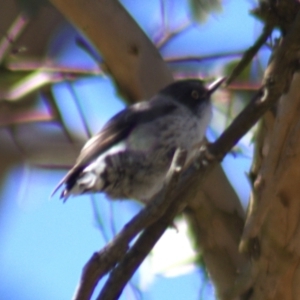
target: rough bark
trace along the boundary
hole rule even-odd
[[[292,18],[285,17],[290,22],[283,27],[284,35],[274,53],[270,63],[265,73],[264,81],[271,83],[282,90],[278,104],[270,111],[265,116],[261,123],[257,141],[255,157],[251,171],[253,187],[246,224],[240,247],[241,251],[247,251],[252,257],[251,267],[245,273],[244,287],[247,285],[247,299],[270,299],[274,300],[281,299],[299,299],[299,272],[300,236],[299,221],[300,209],[299,194],[300,188],[299,184],[300,174],[299,164],[300,156],[299,127],[300,96],[299,92],[300,76],[297,72],[300,55],[300,22],[299,3],[295,1],[287,1],[282,4],[291,3],[291,7],[298,6],[289,14],[293,16],[298,12],[292,23]]]
[[[298,299],[300,294],[299,286],[300,240],[299,218],[300,214],[300,203],[299,199],[300,189],[300,150],[300,121],[299,117],[300,107],[300,96],[299,92],[300,74],[295,74],[288,94],[280,98],[275,120],[271,113],[264,122],[266,133],[263,140],[260,154],[262,159],[259,170],[255,170],[256,175],[248,220],[260,224],[258,229],[255,225],[253,233],[247,242],[243,241],[242,247],[246,250],[250,251],[252,241],[256,242],[256,249],[251,267],[248,274],[251,278],[253,284],[251,289],[252,299],[258,300],[263,299]],[[265,214],[264,220],[256,221],[257,215],[262,209]],[[267,209],[265,205],[267,201],[269,205]]]

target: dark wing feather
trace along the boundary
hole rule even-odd
[[[171,102],[165,103],[158,98],[154,101],[142,102],[129,107],[123,110],[117,114],[111,119],[108,122],[98,134],[88,141],[81,151],[79,157],[78,157],[74,166],[59,183],[51,195],[52,196],[65,182],[67,192],[74,186],[79,175],[86,166],[92,161],[115,144],[126,138],[135,127],[138,124],[150,122],[171,112],[176,109],[177,106]],[[62,198],[64,195],[64,191],[61,196]]]

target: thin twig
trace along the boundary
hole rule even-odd
[[[23,12],[16,17],[14,21],[11,25],[7,32],[1,32],[1,36],[3,36],[0,40],[0,63],[2,63],[13,47],[18,38],[26,28],[28,26],[30,19],[29,15]]]
[[[265,25],[265,26],[262,33],[256,41],[253,46],[251,46],[248,50],[244,52],[244,54],[242,58],[227,79],[225,84],[228,85],[245,69],[252,60],[264,43],[265,43],[272,32],[274,28],[267,25]]]
[[[156,243],[166,229],[172,222],[177,213],[184,208],[185,204],[181,202],[181,198],[177,198],[176,203],[169,201],[174,198],[175,193],[186,157],[186,151],[177,151],[174,157],[173,162],[166,180],[166,190],[163,204],[168,203],[168,209],[163,216],[155,221],[156,222],[145,229],[145,230],[126,254],[122,260],[112,272],[109,277],[98,298],[98,300],[111,299],[117,299],[121,293],[126,284]]]
[[[174,30],[170,31],[166,30],[167,31],[164,35],[159,41],[155,43],[157,48],[160,49],[161,49],[173,38],[180,35],[181,34],[186,30],[187,30],[190,28],[191,24],[189,21],[186,21],[177,28]]]
[[[160,219],[147,228],[137,241],[134,246],[130,249],[121,262],[112,273],[110,278],[98,298],[102,300],[110,300],[117,299],[125,285],[127,281],[159,238],[169,225],[178,211],[178,208],[190,199],[193,199],[201,183],[210,170],[215,166],[218,160],[223,158],[226,154],[238,141],[259,119],[270,107],[275,104],[282,94],[288,90],[295,67],[294,66],[298,59],[298,50],[300,46],[300,38],[294,37],[300,29],[300,13],[299,13],[293,29],[290,34],[281,45],[277,52],[277,56],[271,63],[269,69],[265,78],[263,87],[254,95],[253,99],[216,142],[210,145],[202,152],[198,161],[198,171],[193,165],[194,172],[189,171],[189,176],[186,176],[175,193],[170,206],[161,219]],[[284,68],[286,76],[277,76],[282,73]],[[289,55],[286,55],[286,49],[290,49]]]
[[[129,222],[124,227],[120,233],[114,238],[112,242],[107,245],[100,251],[92,256],[84,267],[80,283],[73,299],[78,300],[90,299],[93,291],[97,283],[109,270],[113,268],[118,261],[123,257],[127,250],[131,241],[135,238],[138,233],[161,217],[168,208],[173,197],[169,197],[170,193],[174,191],[179,179],[179,175],[186,158],[186,151],[177,149],[174,155],[172,164],[166,180],[165,187],[158,195],[154,197],[146,207]]]
[[[159,211],[164,214],[157,222],[152,223],[154,219],[151,215],[158,207],[151,203],[137,216],[125,226],[121,233],[118,234],[115,239],[102,250],[94,255],[90,260],[84,269],[79,288],[75,298],[81,300],[90,299],[92,293],[96,285],[100,278],[116,265],[117,262],[126,254],[122,261],[116,269],[119,271],[112,272],[112,276],[109,282],[116,282],[119,280],[112,278],[115,274],[121,271],[127,274],[126,277],[130,276],[148,252],[150,251],[151,247],[166,229],[182,205],[195,197],[201,183],[209,172],[226,154],[238,141],[259,119],[263,114],[275,104],[282,94],[288,90],[295,67],[298,61],[298,50],[300,47],[300,39],[299,35],[300,27],[300,14],[299,12],[294,27],[286,37],[277,50],[269,67],[265,77],[264,84],[255,95],[252,100],[248,105],[216,142],[210,145],[201,153],[197,163],[198,167],[192,166],[185,172],[179,186],[175,190],[171,197],[166,198],[164,201],[171,203],[167,210]],[[149,226],[144,232],[131,249],[126,253],[129,246],[129,241],[143,228]],[[114,295],[99,299],[116,299],[126,282],[125,275],[118,287],[114,286],[118,295]],[[144,243],[148,243],[146,247]],[[145,217],[145,220],[140,219]]]
[[[240,58],[244,52],[240,51],[236,51],[234,52],[228,52],[213,54],[198,56],[172,56],[164,57],[164,61],[170,64],[175,63],[200,63],[204,61],[208,61],[211,60],[215,61],[216,59],[233,58]]]

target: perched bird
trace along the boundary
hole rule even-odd
[[[163,89],[148,101],[137,103],[126,108],[109,120],[100,132],[89,140],[82,149],[74,166],[59,183],[52,195],[64,184],[64,188],[60,197],[67,201],[68,196],[92,192],[104,192],[110,199],[122,199],[126,198],[133,199],[146,203],[163,187],[164,180],[170,166],[175,151],[179,147],[187,151],[187,157],[186,164],[190,162],[196,154],[203,139],[212,114],[211,109],[210,96],[223,82],[224,78],[215,81],[207,89],[201,80],[194,79],[184,80],[173,83]]]

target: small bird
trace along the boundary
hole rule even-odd
[[[134,199],[147,204],[153,196],[162,189],[165,178],[177,148],[185,149],[187,153],[186,165],[194,158],[203,140],[206,129],[211,119],[212,112],[210,100],[211,94],[224,82],[225,78],[221,78],[212,83],[207,89],[201,80],[193,79],[178,81],[167,86],[149,100],[132,105],[124,109],[109,120],[100,132],[93,137],[84,145],[74,166],[59,183],[52,195],[63,185],[65,185],[61,195],[65,202],[70,195],[75,195],[87,193],[103,192],[111,199]]]

